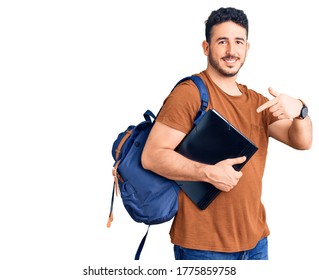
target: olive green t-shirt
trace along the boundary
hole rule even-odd
[[[172,243],[186,248],[226,252],[235,252],[252,249],[260,239],[269,235],[269,231],[266,221],[265,209],[261,201],[262,187],[262,177],[264,172],[268,143],[268,125],[277,120],[266,110],[258,114],[255,110],[269,99],[238,83],[238,87],[242,94],[238,96],[231,96],[222,91],[210,78],[204,70],[198,75],[202,78],[208,89],[210,98],[209,109],[214,108],[256,145],[259,149],[242,169],[243,175],[236,186],[229,192],[221,192],[213,202],[204,210],[198,209],[181,190],[179,194],[179,207],[171,228],[170,234]],[[187,80],[176,87],[165,100],[157,121],[187,134],[192,128],[194,119],[200,107],[200,96],[197,88],[191,80]]]

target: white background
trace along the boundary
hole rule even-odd
[[[272,276],[297,276],[313,279],[318,273],[318,185],[317,180],[318,136],[318,17],[314,1],[164,1],[129,0],[115,1],[13,1],[0,1],[0,181],[0,226],[1,279],[87,279],[92,277],[81,275],[86,267],[119,267],[138,264],[166,268],[177,267],[168,233],[171,222],[152,227],[139,263],[132,262],[137,246],[148,227],[133,222],[124,209],[120,197],[115,200],[114,213],[115,219],[110,230],[105,227],[109,210],[113,181],[111,148],[117,134],[131,124],[141,121],[146,108],[156,112],[171,89],[180,78],[206,69],[206,59],[200,46],[204,38],[204,23],[211,11],[220,7],[232,6],[245,10],[250,22],[249,39],[251,46],[246,63],[241,71],[238,81],[269,97],[267,89],[270,85],[276,90],[304,100],[308,105],[314,125],[314,142],[311,151],[297,151],[271,140],[264,180],[263,197],[270,229],[269,246],[270,262],[234,263],[239,268],[238,279],[254,275],[261,279],[268,279]],[[196,265],[214,265],[214,262],[197,262]]]

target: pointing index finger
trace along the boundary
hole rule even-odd
[[[276,99],[271,99],[273,100],[270,100],[264,103],[264,104],[257,108],[257,113],[259,113],[272,106],[276,104],[277,100],[276,102]]]

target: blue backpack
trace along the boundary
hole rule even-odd
[[[112,155],[115,161],[113,168],[113,172],[114,180],[110,212],[107,227],[110,227],[113,217],[113,211],[114,195],[120,193],[125,208],[134,221],[148,225],[160,224],[170,220],[175,216],[178,209],[178,193],[180,189],[176,182],[161,176],[151,171],[144,169],[141,164],[141,156],[145,143],[152,128],[155,122],[156,116],[148,109],[144,114],[144,121],[136,125],[131,125],[124,131],[119,134],[112,147]],[[205,85],[200,77],[192,75],[179,81],[174,88],[182,82],[191,79],[199,89],[201,100],[201,106],[194,120],[194,126],[198,123],[205,113],[208,105],[209,96]],[[135,260],[139,259],[143,247],[148,233],[148,229],[139,246],[135,256]]]

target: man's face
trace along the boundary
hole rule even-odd
[[[210,44],[204,43],[204,52],[208,57],[208,62],[213,69],[223,76],[230,77],[236,76],[240,69],[243,65],[249,48],[249,44],[246,38],[246,29],[230,21],[216,25],[212,28],[211,35],[211,39]]]

